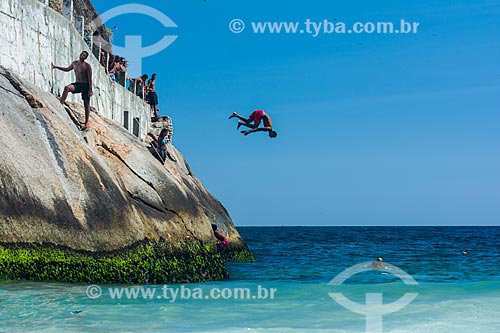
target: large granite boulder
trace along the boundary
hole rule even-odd
[[[214,222],[232,243],[223,255],[228,259],[254,260],[221,203],[210,194],[193,174],[183,156],[172,146],[170,150],[177,162],[169,160],[163,166],[146,145],[113,120],[100,117],[97,110],[91,113],[91,131],[80,132],[84,108],[79,104],[71,104],[63,107],[55,96],[22,82],[6,70],[0,67],[0,209],[0,277],[75,281],[142,282],[140,276],[146,274],[154,282],[192,281],[222,278],[226,276],[222,261],[214,246],[215,240],[211,227]],[[167,267],[173,261],[181,262],[186,272],[176,266],[178,271],[175,276],[168,272],[166,267],[141,267],[143,271],[131,273],[127,277],[115,278],[105,271],[106,278],[97,278],[90,271],[98,267],[101,272],[111,265],[115,270],[114,257],[130,256],[131,252],[152,261],[162,261]],[[79,267],[86,273],[81,278],[67,278],[68,272],[52,276],[50,270],[57,266],[54,257],[62,257],[71,261],[70,270]],[[39,267],[29,274],[27,264],[19,266],[19,251],[28,251],[29,264]],[[133,265],[142,262],[136,257]],[[36,274],[36,270],[43,271],[45,275]],[[90,260],[92,269],[87,267]]]

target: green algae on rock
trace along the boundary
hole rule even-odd
[[[82,252],[63,248],[48,244],[37,245],[33,244],[18,244],[0,245],[0,278],[14,280],[19,279],[35,281],[53,281],[77,283],[111,284],[116,283],[147,284],[186,283],[219,280],[228,278],[228,274],[224,266],[223,260],[213,247],[195,242],[186,245],[182,248],[175,248],[163,241],[153,242],[146,241],[134,245],[115,253],[97,253]]]

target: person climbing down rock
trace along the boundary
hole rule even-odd
[[[89,128],[88,124],[90,113],[90,98],[93,94],[92,83],[92,69],[89,63],[85,62],[89,54],[87,51],[82,51],[78,60],[73,61],[70,66],[66,67],[57,66],[52,63],[50,68],[67,72],[74,70],[76,78],[76,81],[64,87],[64,90],[60,100],[60,104],[64,105],[69,92],[74,94],[81,93],[85,111],[85,122],[82,130],[85,130]]]

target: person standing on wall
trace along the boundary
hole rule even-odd
[[[158,103],[158,99],[155,86],[156,74],[152,74],[152,75],[151,79],[149,79],[147,84],[148,94],[147,101],[150,106],[153,113],[155,119],[158,120],[159,116],[157,112],[158,111],[157,107]]]
[[[89,63],[85,62],[89,54],[87,51],[82,51],[78,60],[73,61],[71,65],[67,67],[56,66],[52,62],[51,65],[52,69],[56,69],[67,72],[74,70],[76,78],[76,82],[70,84],[64,87],[64,91],[59,102],[64,105],[69,92],[74,94],[81,93],[85,111],[85,123],[82,129],[83,130],[89,129],[90,103],[90,98],[93,94],[92,83],[92,69]]]

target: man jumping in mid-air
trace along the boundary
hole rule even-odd
[[[274,138],[277,136],[277,132],[272,129],[272,121],[269,115],[268,115],[262,110],[256,110],[247,118],[243,117],[234,112],[229,116],[229,120],[234,117],[240,119],[236,128],[239,129],[241,125],[251,128],[251,130],[247,130],[241,131],[242,134],[247,135],[259,131],[267,131],[270,138]],[[258,127],[262,119],[264,127]]]
[[[70,84],[64,87],[64,91],[59,102],[64,105],[69,92],[74,93],[82,93],[82,99],[84,103],[85,115],[85,124],[83,130],[87,129],[89,128],[88,124],[90,112],[90,98],[93,94],[92,83],[92,69],[89,63],[85,62],[89,54],[87,51],[82,51],[78,60],[75,60],[69,67],[62,67],[51,64],[52,69],[58,69],[62,71],[67,72],[75,70],[76,82]]]

